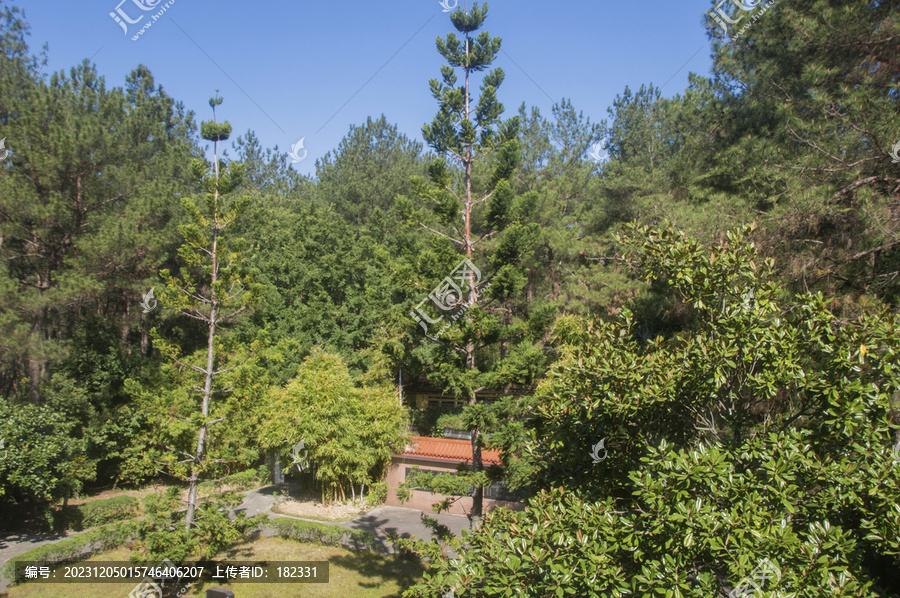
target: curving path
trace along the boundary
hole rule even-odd
[[[421,523],[420,516],[422,511],[408,508],[380,506],[348,522],[332,523],[289,516],[270,512],[278,499],[274,492],[288,488],[284,485],[272,485],[247,492],[241,504],[232,512],[243,511],[248,517],[261,513],[269,513],[271,517],[281,517],[297,519],[352,529],[363,529],[373,533],[380,544],[383,552],[390,554],[394,551],[387,543],[386,533],[393,531],[405,538],[414,537],[430,539],[432,532]],[[10,559],[40,546],[56,542],[83,533],[79,532],[28,534],[0,532],[0,567]],[[462,529],[468,529],[469,524],[467,516],[429,513],[427,514],[448,527],[455,535],[461,535]],[[0,592],[8,586],[8,581],[0,578]],[[272,531],[264,528],[263,532],[270,536]]]
[[[54,543],[69,537],[76,536],[85,532],[73,532],[51,532],[34,534],[24,533],[14,533],[0,532],[0,567],[5,564],[8,560],[43,545]],[[8,580],[0,577],[0,590],[5,590],[9,584]]]
[[[278,500],[274,493],[287,487],[273,485],[248,492],[243,501],[235,510],[244,512],[248,517],[261,513],[269,513],[272,518],[280,517],[296,519],[351,529],[362,529],[373,533],[382,547],[383,552],[390,554],[394,551],[387,543],[387,532],[396,532],[402,538],[418,537],[426,540],[431,538],[431,530],[422,524],[420,516],[423,511],[399,507],[380,506],[349,521],[332,523],[275,513],[270,511]],[[428,513],[428,515],[447,527],[457,536],[461,535],[461,531],[469,527],[468,517],[457,515]]]

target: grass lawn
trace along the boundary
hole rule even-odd
[[[237,598],[276,598],[287,597],[332,598],[399,598],[403,590],[421,579],[423,568],[419,563],[367,552],[354,552],[339,548],[307,544],[276,538],[261,538],[232,547],[216,556],[217,561],[329,561],[329,582],[325,584],[244,583],[222,584],[217,583],[195,584],[184,596],[205,598],[206,588],[221,587],[232,590]],[[125,598],[140,580],[135,580],[117,584],[22,584],[8,590],[7,598],[97,598]],[[131,552],[123,548],[96,556],[86,561],[127,561]]]

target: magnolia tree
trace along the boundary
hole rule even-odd
[[[900,335],[894,313],[876,313],[849,322],[835,319],[822,295],[787,296],[773,279],[773,262],[761,259],[748,239],[751,229],[731,231],[719,246],[704,246],[669,228],[632,230],[630,260],[640,275],[670,290],[670,299],[693,316],[683,331],[647,340],[628,310],[613,322],[589,322],[564,317],[556,327],[564,353],[538,390],[541,401],[529,451],[537,493],[524,512],[495,511],[487,516],[482,529],[455,543],[466,546],[455,560],[422,543],[409,545],[437,559],[425,581],[404,596],[437,597],[452,590],[455,596],[679,596],[703,598],[745,595],[891,597],[900,594]]]

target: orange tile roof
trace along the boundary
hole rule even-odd
[[[413,436],[403,451],[403,456],[419,457],[458,462],[471,462],[472,458],[471,442],[467,440]],[[482,454],[483,465],[501,465],[500,453],[499,449],[483,449]]]

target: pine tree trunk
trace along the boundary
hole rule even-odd
[[[483,514],[484,486],[476,485],[474,490],[472,508],[469,518],[470,522],[470,529],[476,530],[482,526]],[[473,452],[473,469],[477,472],[483,470],[482,455],[482,451],[480,445],[480,430],[476,428],[473,432],[471,441]]]
[[[30,388],[30,400],[35,405],[40,405],[40,388],[45,371],[45,361],[36,355],[40,351],[43,338],[44,320],[44,309],[40,309],[31,331],[31,345],[27,359],[27,367],[29,376]]]
[[[30,400],[35,405],[40,405],[40,387],[41,379],[43,376],[44,367],[41,360],[30,357],[27,360],[30,385]]]
[[[128,323],[121,326],[120,337],[120,342],[123,347],[126,347],[126,353],[130,356],[132,351],[131,344],[127,342],[131,331],[131,327]]]
[[[467,258],[471,259],[473,250],[471,223],[473,203],[472,194],[472,171],[473,161],[471,144],[467,144],[465,154],[465,232],[465,245]],[[483,514],[483,487],[476,485],[474,490],[472,508],[469,518],[471,529],[478,529],[481,525]],[[475,472],[479,472],[483,469],[482,462],[482,453],[480,445],[480,431],[476,428],[472,434],[472,467]],[[474,339],[468,339],[465,350],[466,358],[466,369],[471,370],[476,370],[475,347]],[[468,306],[471,307],[477,304],[478,296],[475,286],[475,277],[473,272],[469,272],[469,291]],[[466,69],[465,79],[466,119],[470,116],[469,96],[470,84],[470,71]],[[475,405],[477,401],[474,391],[469,398],[469,405]],[[469,54],[469,36],[466,35],[466,53]]]
[[[215,373],[215,348],[214,344],[216,331],[218,304],[215,292],[218,272],[217,251],[217,243],[219,230],[217,221],[213,226],[213,235],[211,251],[211,290],[210,294],[211,306],[209,318],[207,356],[201,413],[203,417],[203,422],[199,431],[196,451],[192,465],[188,501],[188,506],[185,521],[186,528],[189,532],[194,520],[196,507],[197,487],[199,483],[199,474],[206,448],[206,440],[208,429],[208,420]]]
[[[149,331],[146,326],[142,326],[141,328],[140,349],[142,358],[146,359],[149,357],[151,350],[151,342]]]

